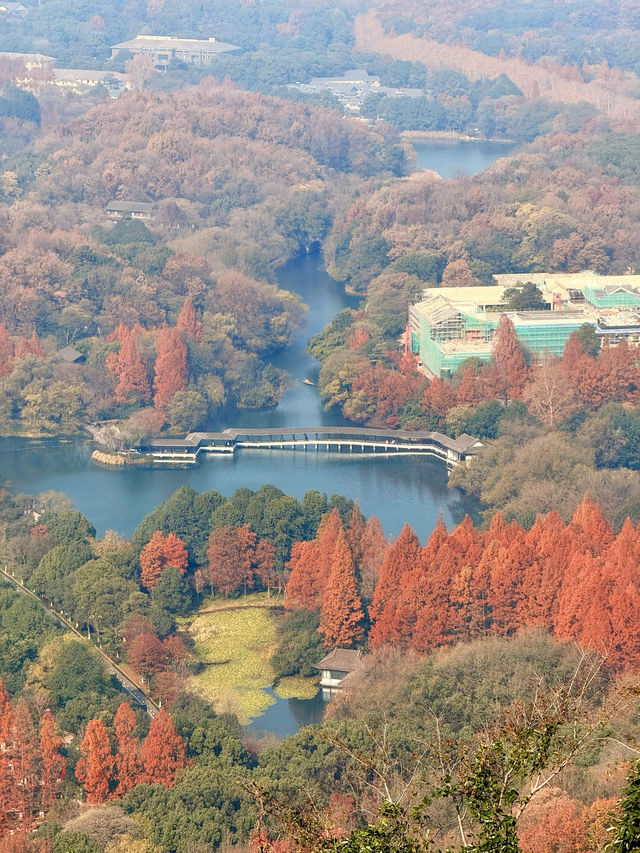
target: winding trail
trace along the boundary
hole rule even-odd
[[[105,653],[103,649],[84,636],[73,624],[69,622],[63,614],[54,610],[34,592],[27,587],[7,569],[6,564],[0,564],[0,574],[21,592],[36,600],[45,611],[66,630],[72,633],[85,644],[94,649],[102,658],[109,673],[117,679],[122,690],[140,706],[144,708],[148,715],[153,718],[160,709],[159,705],[151,698],[143,687],[137,683],[123,670],[121,666]]]

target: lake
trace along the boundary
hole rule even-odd
[[[498,159],[508,155],[518,146],[514,143],[507,143],[471,140],[438,139],[431,141],[411,141],[416,153],[418,169],[423,170],[427,169],[435,171],[443,178],[450,178],[462,175],[475,175],[485,170]]]

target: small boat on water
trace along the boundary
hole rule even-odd
[[[305,378],[301,381],[303,381],[303,384],[310,386],[315,386],[315,383],[311,380],[307,378]]]

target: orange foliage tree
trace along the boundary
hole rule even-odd
[[[40,720],[40,749],[42,760],[41,782],[42,800],[43,809],[47,809],[53,801],[57,789],[65,772],[66,762],[60,751],[63,741],[56,729],[55,720],[51,711],[47,709],[43,714]]]
[[[176,392],[186,389],[189,376],[187,364],[187,349],[178,329],[169,327],[165,325],[159,332],[156,339],[156,355],[154,386],[154,406],[163,410]]]
[[[332,568],[323,596],[320,624],[320,629],[327,647],[345,646],[350,647],[363,638],[364,634],[363,622],[364,614],[358,593],[353,559],[350,547],[344,532],[340,531],[337,539],[332,558]]]
[[[140,772],[140,743],[135,734],[136,722],[135,714],[128,703],[122,702],[118,708],[114,720],[114,724],[117,743],[117,750],[115,758],[116,775],[118,782],[115,792],[116,796],[123,796],[138,783]]]
[[[9,336],[5,325],[0,323],[0,378],[9,375],[13,369],[14,355],[14,349],[13,344]]]
[[[140,780],[151,784],[161,784],[172,787],[175,782],[176,774],[187,765],[185,742],[176,731],[171,716],[162,709],[152,720],[148,734],[141,748],[140,755],[142,770]]]
[[[146,402],[150,401],[151,393],[146,368],[142,360],[135,338],[130,330],[125,326],[120,326],[117,331],[120,342],[120,348],[117,353],[112,352],[107,355],[105,362],[108,370],[117,381],[114,391],[116,402],[142,401]]]
[[[108,732],[103,722],[99,719],[93,719],[88,722],[83,740],[80,746],[81,755],[76,766],[76,776],[83,786],[87,798],[87,802],[95,804],[104,802],[108,797],[114,771],[114,758],[111,752],[111,747]]]
[[[161,531],[155,531],[150,540],[140,553],[139,560],[141,568],[141,582],[146,589],[151,590],[157,585],[164,569],[168,566],[172,566],[185,573],[188,563],[188,552],[182,540],[175,533],[170,533],[165,537]]]
[[[502,392],[505,400],[512,398],[520,398],[527,383],[528,371],[523,353],[518,343],[516,332],[512,322],[506,314],[501,314],[493,344],[493,357]]]

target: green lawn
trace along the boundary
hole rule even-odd
[[[270,603],[265,594],[256,594],[236,600],[209,599],[203,607],[229,606],[234,609],[222,609],[207,613],[200,612],[181,626],[194,638],[196,654],[205,665],[204,671],[188,680],[188,688],[212,704],[216,712],[235,712],[243,724],[249,723],[249,718],[261,715],[274,700],[262,689],[272,686],[275,676],[270,664],[270,658],[277,644],[276,618],[274,612],[263,605]],[[306,699],[312,694],[307,679],[292,679],[277,693],[285,698],[295,696]]]

